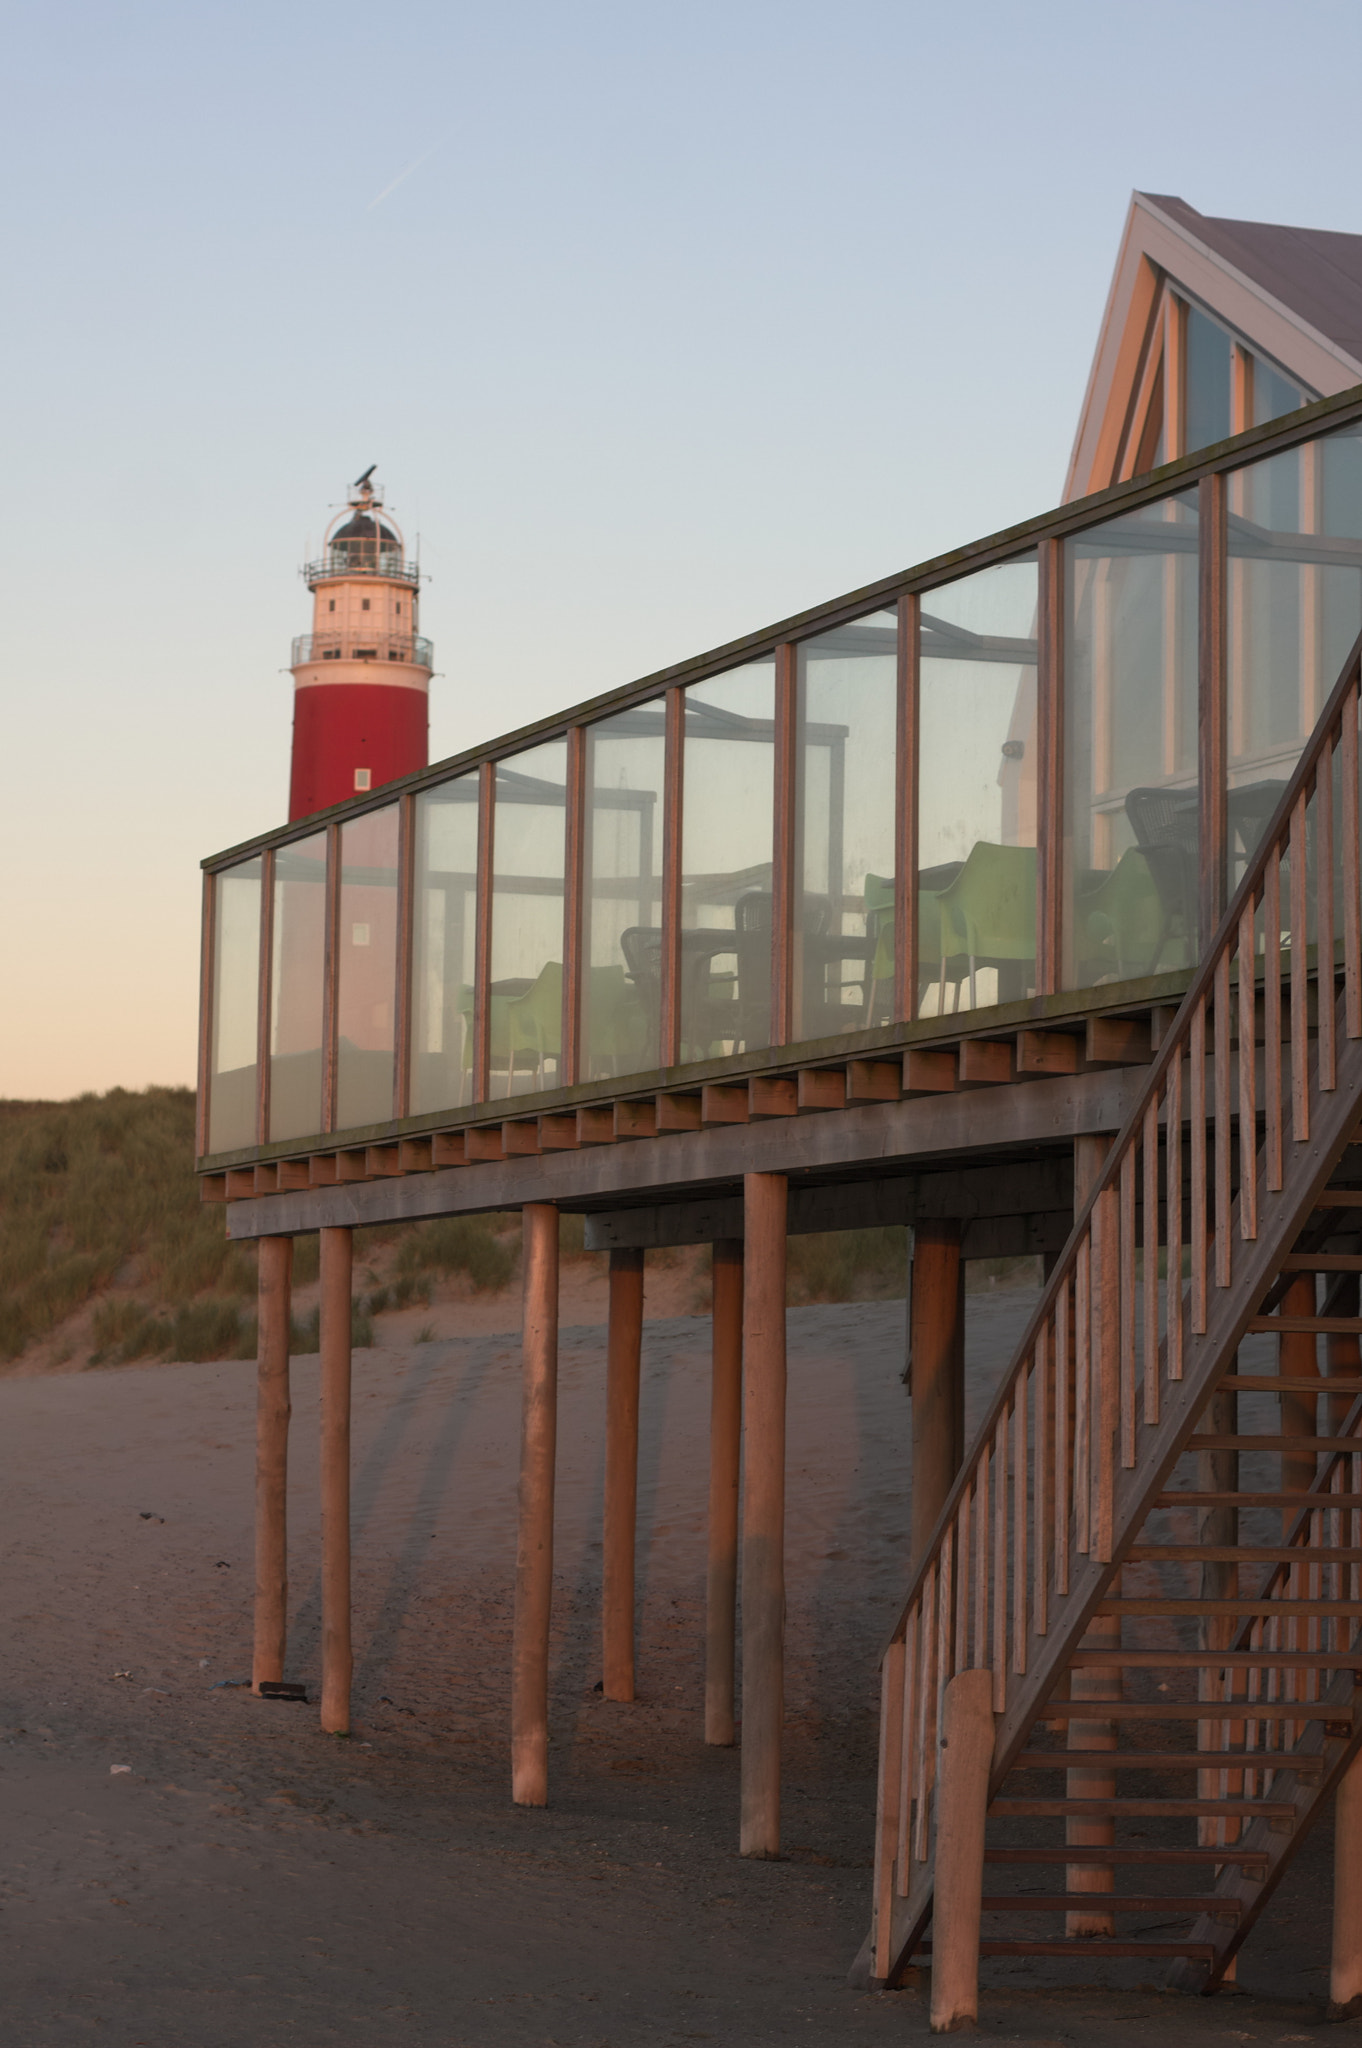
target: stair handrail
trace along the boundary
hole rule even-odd
[[[883,1655],[873,1974],[886,1977],[928,1877],[940,1696],[955,1670],[992,1663],[995,1713],[1006,1714],[1013,1679],[1026,1679],[1030,1644],[1072,1596],[1090,1611],[1113,1557],[1117,1471],[1136,1467],[1141,1428],[1158,1430],[1164,1404],[1184,1437],[1196,1421],[1183,1392],[1172,1398],[1190,1344],[1205,1337],[1211,1294],[1211,1219],[1216,1290],[1228,1290],[1235,1273],[1234,1230],[1256,1253],[1260,1213],[1283,1186],[1283,953],[1289,956],[1290,1121],[1296,1142],[1310,1137],[1308,946],[1313,912],[1319,957],[1335,960],[1334,852],[1341,838],[1343,1033],[1362,1040],[1362,838],[1359,834],[1358,729],[1362,642],[1359,635],[1088,1196],[934,1527]],[[1336,1002],[1318,1001],[1315,1095],[1334,1088],[1337,1045]],[[1158,1218],[1161,1193],[1168,1227],[1154,1241],[1167,1259],[1168,1283],[1160,1296],[1156,1258],[1137,1279],[1137,1212]],[[1183,1232],[1184,1061],[1191,1176],[1188,1228]],[[1257,1038],[1260,1012],[1264,1034],[1263,1143],[1258,1144]],[[1231,1013],[1237,1003],[1241,1033],[1253,1055],[1231,1061]],[[1240,1194],[1233,1197],[1232,1128],[1236,1079]],[[1176,1458],[1180,1440],[1163,1428],[1158,1456]],[[1337,748],[1342,779],[1335,831],[1333,755]],[[1172,1284],[1187,1251],[1192,1269],[1187,1287]],[[1000,1739],[995,1778],[1007,1767],[1008,1746]],[[1144,1373],[1136,1375],[1136,1334],[1140,1335]],[[1254,932],[1260,905],[1264,921],[1260,952]]]

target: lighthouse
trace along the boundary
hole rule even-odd
[[[406,557],[403,538],[373,483],[373,464],[351,488],[346,506],[327,529],[320,557],[305,564],[303,574],[314,599],[313,631],[293,641],[294,715],[289,819],[306,816],[428,765],[428,689],[432,671],[432,644],[418,635],[420,566]]]

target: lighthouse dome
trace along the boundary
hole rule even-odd
[[[330,534],[330,546],[353,540],[362,541],[378,541],[401,548],[400,536],[385,522],[363,511],[356,510],[348,520]]]

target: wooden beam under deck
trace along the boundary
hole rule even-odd
[[[1134,1066],[1017,1083],[985,1089],[867,1104],[818,1115],[779,1118],[526,1157],[493,1159],[483,1164],[241,1199],[226,1204],[226,1231],[231,1240],[309,1232],[328,1225],[361,1225],[514,1208],[536,1201],[583,1208],[675,1190],[735,1187],[746,1173],[835,1174],[859,1166],[882,1175],[955,1155],[1063,1145],[1080,1135],[1119,1128],[1144,1085],[1144,1070]]]

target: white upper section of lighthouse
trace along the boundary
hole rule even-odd
[[[406,557],[402,532],[384,509],[382,498],[372,482],[372,466],[351,489],[347,504],[328,527],[320,557],[305,564],[302,573],[314,597],[313,631],[294,640],[291,665],[299,686],[322,681],[385,680],[425,688],[433,665],[431,643],[419,636],[419,563]],[[344,665],[341,671],[321,667],[333,663]],[[357,674],[354,664],[366,665]]]

